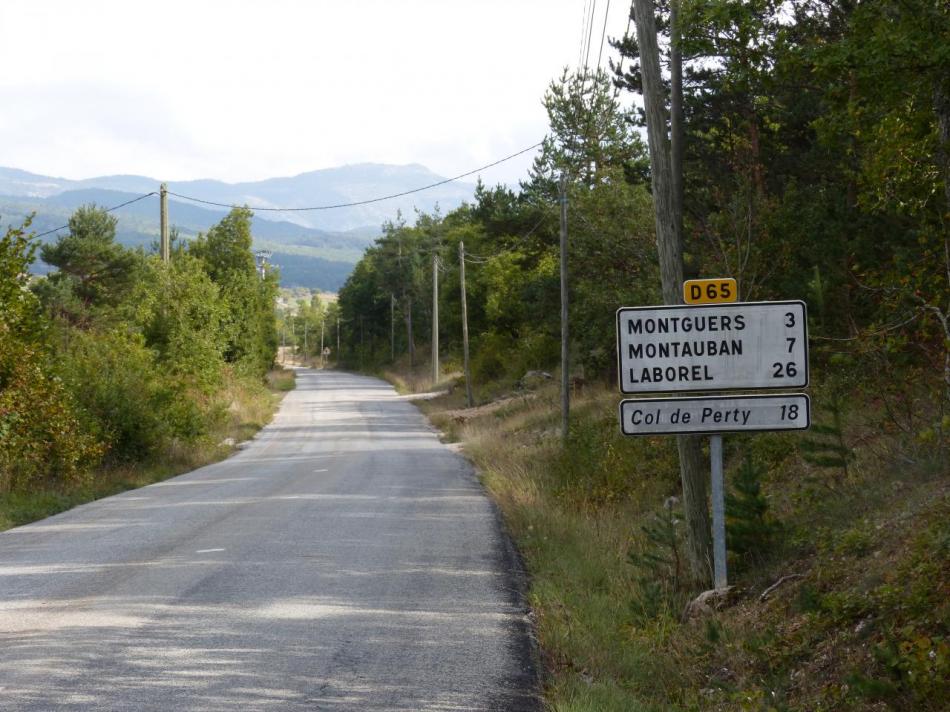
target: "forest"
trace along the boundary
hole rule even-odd
[[[937,2],[857,3],[683,2],[682,19],[684,156],[683,161],[684,276],[731,276],[738,280],[743,301],[806,298],[819,358],[855,359],[875,369],[895,369],[938,396],[950,385],[948,352],[947,231],[950,112],[948,77],[947,9]],[[381,364],[390,357],[390,304],[393,297],[401,324],[396,336],[396,351],[413,353],[416,341],[429,343],[433,254],[442,276],[440,337],[447,353],[460,353],[458,246],[465,242],[475,380],[557,364],[559,335],[557,179],[568,175],[569,245],[573,363],[585,379],[615,380],[613,311],[620,305],[661,303],[648,151],[637,127],[643,124],[642,111],[622,112],[620,94],[640,92],[638,49],[632,35],[615,42],[620,58],[614,74],[565,72],[544,95],[551,130],[533,167],[518,189],[479,186],[473,202],[444,216],[437,212],[388,223],[340,293],[348,347]],[[668,31],[668,15],[661,15],[660,31]]]
[[[564,70],[543,96],[550,129],[535,163],[517,188],[479,184],[473,201],[443,215],[439,210],[389,221],[339,293],[345,365],[385,374],[405,388],[437,386],[429,376],[431,343],[436,339],[447,396],[422,406],[450,438],[461,440],[496,500],[525,558],[546,672],[546,695],[553,709],[939,709],[949,689],[946,449],[950,410],[950,6],[938,0],[750,2],[635,2],[628,35],[614,39],[610,70]],[[615,316],[618,307],[672,303],[680,286],[663,273],[672,264],[684,278],[733,277],[744,301],[804,299],[808,308],[813,424],[807,435],[773,434],[727,438],[729,561],[736,585],[723,609],[699,624],[682,623],[684,606],[710,585],[705,445],[695,438],[624,438],[619,434]],[[571,422],[566,443],[559,442],[560,299],[559,180],[566,182]],[[475,408],[465,408],[461,273],[464,264]]]

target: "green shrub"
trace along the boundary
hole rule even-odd
[[[642,623],[663,616],[673,618],[682,607],[684,575],[686,568],[684,538],[681,516],[676,499],[670,497],[662,509],[652,515],[642,527],[643,539],[628,551],[628,560],[636,571],[637,589],[631,601],[631,612],[635,620]]]
[[[25,344],[11,335],[4,324],[0,321],[0,491],[24,490],[37,480],[50,484],[81,484],[87,480],[91,468],[103,454],[103,447],[92,434],[85,431],[77,415],[74,400],[59,379],[51,376],[44,366],[44,357],[37,347]]]
[[[111,458],[118,460],[135,460],[153,455],[173,438],[192,440],[206,432],[205,420],[196,402],[180,380],[164,375],[158,367],[156,354],[145,346],[143,337],[118,330],[91,332],[71,330],[65,336],[66,342],[60,353],[60,370],[67,387],[82,406],[89,430],[109,445]]]
[[[732,479],[732,491],[726,494],[725,500],[727,547],[735,556],[740,569],[745,565],[762,560],[777,542],[781,531],[778,523],[769,516],[769,503],[761,491],[761,482],[765,469],[754,464],[750,458],[746,458],[742,463]]]

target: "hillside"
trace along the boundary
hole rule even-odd
[[[252,223],[256,249],[265,249],[273,252],[271,261],[280,267],[282,286],[301,286],[335,292],[342,284],[365,249],[374,239],[376,231],[369,227],[342,232],[314,229],[288,222],[268,220],[255,216]],[[18,223],[27,215],[35,213],[33,227],[38,234],[64,225],[73,211],[81,205],[92,204],[111,207],[136,198],[141,194],[94,188],[84,188],[55,194],[45,198],[0,195],[0,224]],[[157,241],[159,232],[159,214],[158,197],[154,196],[124,207],[115,213],[118,218],[117,237],[120,243],[128,246],[148,248]],[[224,212],[169,200],[170,223],[185,240],[207,230],[224,216]],[[33,268],[38,273],[46,273],[45,265],[38,261]],[[46,241],[55,240],[55,234],[45,237]]]
[[[438,182],[445,179],[418,164],[400,166],[365,163],[312,171],[289,177],[277,177],[258,181],[231,183],[213,180],[167,181],[168,189],[172,192],[220,203],[268,207],[284,207],[295,208],[355,202],[403,192]],[[289,221],[306,227],[329,231],[375,228],[400,212],[411,217],[416,209],[428,212],[439,206],[444,210],[451,210],[472,196],[474,188],[470,183],[454,182],[422,192],[368,205],[310,212],[268,213],[267,219]],[[156,190],[161,179],[132,175],[105,176],[74,180],[37,174],[14,168],[0,167],[0,195],[24,198],[48,198],[68,192],[93,189],[140,194]]]

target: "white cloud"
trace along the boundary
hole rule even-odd
[[[446,176],[490,162],[539,140],[547,127],[540,96],[564,65],[577,63],[584,0],[486,0],[477,4],[460,0],[258,1],[169,0],[158,5],[115,0],[5,0],[0,6],[0,66],[6,67],[0,82],[0,164],[73,178],[112,173],[138,173],[166,179],[215,178],[232,181],[256,179],[355,162],[421,163]],[[527,156],[485,174],[487,182],[518,180],[531,160]],[[620,35],[627,23],[624,2],[612,5],[607,35]],[[592,56],[596,56],[606,3],[600,2],[594,26]]]

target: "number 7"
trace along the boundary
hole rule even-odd
[[[786,340],[788,343],[788,352],[790,355],[793,351],[793,348],[796,342],[796,338],[792,337],[787,337]]]

